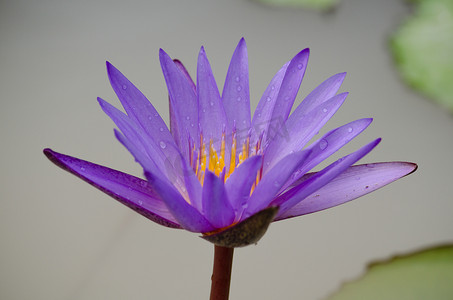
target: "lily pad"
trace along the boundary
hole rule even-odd
[[[277,6],[297,7],[310,9],[320,11],[325,11],[333,9],[338,3],[338,0],[254,0],[261,3]]]
[[[413,16],[406,20],[402,26],[394,33],[391,39],[390,46],[396,66],[405,82],[414,89],[420,92],[429,98],[439,103],[453,112],[453,1],[449,0],[414,0],[415,9]]]
[[[336,293],[326,300],[372,300],[376,299],[395,300],[424,300],[428,299],[443,300],[449,300],[453,299],[453,245],[449,245],[430,249],[403,256],[399,256],[384,262],[380,262],[370,265],[365,275],[361,278],[355,281],[344,284],[342,288]]]

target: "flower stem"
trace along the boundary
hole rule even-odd
[[[228,300],[229,294],[231,275],[234,248],[229,248],[215,245],[214,252],[214,260],[211,288],[210,300]]]

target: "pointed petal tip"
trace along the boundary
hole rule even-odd
[[[415,172],[418,168],[418,164],[411,162],[404,162],[402,163],[406,164],[409,169],[409,172],[405,175],[403,177],[407,176]]]
[[[48,148],[44,148],[43,151],[44,154],[47,158],[52,159],[50,158],[54,156],[54,151],[52,149]]]

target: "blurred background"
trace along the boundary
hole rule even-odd
[[[251,103],[253,111],[270,79],[281,66],[303,48],[310,47],[310,61],[296,103],[326,78],[338,72],[349,72],[341,90],[350,92],[348,99],[323,132],[361,117],[374,117],[371,127],[338,154],[337,158],[380,136],[383,142],[361,162],[405,160],[419,163],[419,169],[416,173],[376,192],[345,205],[314,214],[272,224],[264,238],[257,245],[235,250],[230,299],[321,299],[338,289],[341,283],[360,276],[369,261],[453,241],[453,203],[451,188],[453,161],[451,157],[453,120],[451,114],[408,88],[402,81],[395,67],[389,48],[389,38],[411,13],[411,7],[402,1],[343,0],[326,12],[311,10],[268,6],[245,0],[216,1],[210,0],[96,1],[17,0],[0,2],[0,167],[0,299],[207,299],[209,294],[213,252],[212,245],[190,233],[158,226],[49,162],[41,152],[46,147],[139,176],[143,173],[130,155],[113,136],[113,124],[97,105],[96,97],[100,96],[118,107],[119,103],[106,77],[105,60],[112,62],[143,92],[168,122],[167,91],[158,60],[158,51],[161,47],[174,58],[179,58],[194,76],[199,46],[204,45],[221,90],[229,61],[239,39],[246,37],[249,56]]]

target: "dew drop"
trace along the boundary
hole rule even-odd
[[[83,167],[80,168],[81,171],[85,171],[86,169]]]
[[[328,145],[328,142],[324,139],[322,139],[319,144],[319,148],[322,150],[326,149]]]
[[[126,85],[122,85],[122,89],[125,90],[127,89],[127,86]]]
[[[140,184],[142,187],[147,187],[147,181],[141,181]]]
[[[351,127],[349,127],[348,130],[349,133],[353,132],[353,128]]]
[[[271,97],[268,96],[266,99],[269,103],[271,101]]]
[[[188,116],[186,116],[186,120],[190,120],[190,117]]]
[[[148,117],[148,120],[152,120],[152,116],[150,114]]]
[[[241,122],[245,125],[246,124],[246,120],[244,120]]]
[[[327,108],[323,108],[322,112],[323,111],[325,113],[327,113],[328,109],[327,111]]]
[[[303,67],[303,64],[298,64],[297,66],[300,71]]]
[[[239,103],[241,101],[241,97],[238,97],[237,100]]]
[[[239,93],[242,89],[242,88],[239,84],[236,89]]]
[[[261,113],[257,113],[259,114],[256,116],[261,117]]]
[[[236,82],[239,82],[240,81],[240,77],[238,75],[235,79]]]
[[[165,149],[167,145],[166,144],[165,142],[161,141],[160,142],[160,147],[163,149]]]
[[[287,101],[291,98],[288,96],[287,96],[283,99],[286,101]]]
[[[277,181],[273,181],[275,182],[273,183],[275,187],[279,187],[280,185],[281,184]]]
[[[139,205],[143,205],[143,201],[141,200],[139,200],[138,203]]]
[[[158,129],[162,132],[165,130],[163,129],[165,128],[161,127]]]
[[[214,102],[212,100],[210,103],[211,106],[214,106]]]
[[[203,109],[202,112],[205,113],[206,113],[206,109]]]
[[[275,86],[271,86],[271,90],[275,90]]]
[[[156,118],[158,115],[157,111],[154,115]]]
[[[194,123],[191,123],[191,127],[194,127]]]

